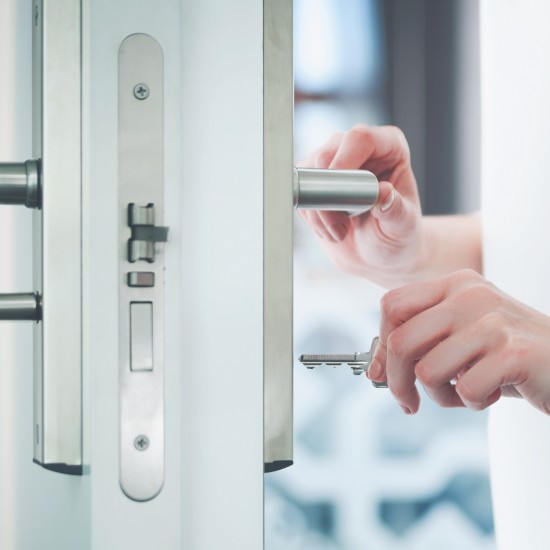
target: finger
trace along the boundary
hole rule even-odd
[[[415,376],[423,386],[426,392],[435,402],[444,407],[458,407],[465,406],[452,381],[456,380],[469,370],[470,366],[475,363],[488,347],[488,335],[477,332],[472,334],[472,329],[453,334],[440,342],[424,355],[417,363],[415,369]]]
[[[410,200],[402,195],[390,182],[384,181],[379,182],[379,194],[377,203],[368,213],[377,219],[380,230],[385,236],[392,240],[400,242],[408,238],[412,235],[415,228],[418,227],[421,215],[418,206]]]
[[[304,158],[296,162],[295,165],[296,167],[309,168],[313,167],[315,164],[316,152],[310,154]]]
[[[456,390],[467,407],[476,410],[481,410],[486,408],[496,402],[502,394],[501,389],[506,386],[513,386],[518,385],[525,381],[525,376],[521,365],[513,365],[508,363],[504,357],[499,357],[494,354],[491,354],[484,357],[459,378],[456,385]]]
[[[319,211],[311,210],[301,210],[300,214],[319,238],[327,240],[330,242],[336,242],[336,241],[319,215]]]
[[[318,216],[324,227],[326,233],[330,234],[330,235],[334,241],[339,242],[345,239],[349,231],[350,221],[349,215],[347,213],[338,211],[318,211]]]
[[[386,369],[387,351],[386,347],[380,340],[379,342],[372,359],[367,372],[367,376],[371,381],[378,382],[386,382],[390,390],[403,410],[407,414],[412,414],[417,411],[420,400],[419,395],[414,384],[414,377],[408,382],[412,388],[411,390],[412,400],[416,399],[416,403],[411,406],[402,404],[402,400],[395,395],[393,385],[386,380],[388,378]]]
[[[344,135],[343,132],[335,132],[329,139],[316,153],[313,162],[313,168],[328,169],[341,146]],[[349,166],[346,168],[358,168],[359,165],[355,166]]]
[[[306,214],[302,214],[303,218],[307,221],[318,236],[332,242],[339,242],[345,238],[349,230],[349,216],[344,212],[330,212],[310,211]],[[317,168],[324,169],[328,168],[338,149],[343,137],[343,132],[336,132],[322,147],[307,157],[307,159],[297,164],[297,166]]]
[[[403,408],[408,408],[412,413],[417,411],[419,403],[419,396],[415,384],[416,378],[415,369],[417,361],[443,340],[451,333],[454,323],[454,315],[447,308],[437,305],[417,314],[396,328],[389,336],[387,342],[386,373],[388,385],[396,399]]]
[[[379,342],[369,369],[369,379],[377,381],[386,380],[387,342],[390,335],[395,329],[412,317],[442,301],[446,294],[446,287],[438,281],[414,283],[398,289],[391,290],[382,297],[381,304],[381,316],[379,336]]]
[[[402,160],[407,160],[409,156],[408,146],[402,132],[397,128],[390,126],[378,126],[372,127],[364,125],[357,125],[343,135],[340,145],[330,167],[336,169],[354,167],[362,167],[371,160],[385,159],[394,164]]]
[[[389,336],[397,327],[423,311],[428,309],[438,304],[447,296],[448,288],[448,283],[445,278],[440,278],[431,280],[413,283],[400,288],[391,290],[384,295],[381,300],[381,307],[380,340],[384,345],[387,341]]]
[[[378,343],[372,358],[367,372],[367,376],[370,380],[379,382],[386,381],[385,362],[386,364],[386,349],[385,344],[379,339]]]
[[[311,168],[328,168],[338,148],[343,136],[343,132],[336,132],[329,138],[325,144],[311,152],[305,157],[295,164],[296,167]]]

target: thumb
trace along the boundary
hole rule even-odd
[[[397,190],[390,182],[383,181],[379,183],[379,194],[377,202],[370,212],[378,221],[381,228],[386,235],[398,239],[408,236],[418,223],[421,215],[419,207],[402,195]]]

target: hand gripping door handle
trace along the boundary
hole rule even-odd
[[[299,168],[294,168],[294,208],[300,209],[339,211],[344,211],[352,215],[358,215],[367,211],[375,205],[379,195],[379,185],[376,176],[367,170],[338,170]]]

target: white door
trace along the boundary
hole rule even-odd
[[[42,321],[0,323],[0,546],[2,550],[248,549],[263,548],[263,461],[274,467],[291,461],[291,351],[292,133],[291,2],[287,0],[34,0],[1,0],[0,9],[0,163],[42,158],[42,209],[32,213],[22,206],[0,207],[0,293],[40,292]],[[34,107],[31,91],[32,33],[42,61],[34,67]],[[35,255],[31,254],[31,217],[35,227]],[[265,459],[264,454],[264,366],[265,370]]]

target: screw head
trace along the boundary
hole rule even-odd
[[[148,437],[144,435],[139,435],[134,439],[134,444],[135,448],[139,451],[144,451],[148,449],[150,443]]]
[[[141,83],[139,83],[134,86],[133,92],[136,99],[140,100],[144,100],[148,98],[150,94],[150,90],[147,84]]]

